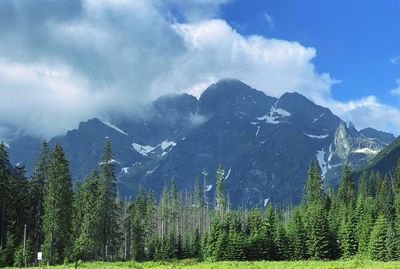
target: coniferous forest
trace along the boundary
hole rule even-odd
[[[23,166],[10,167],[8,159],[7,150],[4,144],[0,144],[0,266],[20,266],[37,264],[36,253],[43,252],[43,263],[58,264],[80,260],[85,261],[134,261],[192,259],[217,261],[224,260],[325,260],[357,257],[382,261],[400,260],[400,161],[394,175],[390,177],[376,173],[364,174],[356,181],[348,167],[344,167],[340,184],[337,188],[323,189],[323,182],[318,164],[311,161],[301,204],[297,206],[276,207],[269,202],[265,208],[237,209],[230,208],[224,187],[224,172],[222,166],[217,170],[215,191],[208,192],[204,179],[194,178],[192,190],[178,191],[173,178],[165,182],[162,194],[159,198],[151,191],[139,190],[134,199],[120,199],[116,190],[117,179],[114,172],[111,143],[106,143],[98,172],[94,171],[80,183],[73,184],[70,174],[68,162],[60,145],[51,150],[44,141],[32,177],[28,179]]]

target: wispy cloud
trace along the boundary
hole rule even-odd
[[[398,79],[396,80],[397,86],[397,87],[391,90],[390,91],[391,94],[395,96],[399,96],[400,98],[400,79]]]
[[[264,14],[264,18],[267,24],[267,26],[271,29],[269,30],[274,30],[276,29],[274,20],[270,14],[265,11]]]
[[[400,56],[395,56],[389,59],[389,61],[390,63],[395,65],[400,63]]]

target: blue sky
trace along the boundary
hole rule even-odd
[[[245,35],[258,34],[270,38],[275,38],[296,41],[307,47],[316,47],[318,56],[313,60],[319,72],[328,72],[332,77],[342,82],[334,86],[332,92],[333,97],[338,100],[346,101],[368,95],[374,95],[384,102],[395,106],[399,106],[399,99],[393,98],[389,91],[397,86],[396,80],[400,75],[400,39],[399,24],[400,1],[391,0],[385,1],[362,0],[350,1],[343,0],[327,1],[317,1],[307,0],[303,1],[285,0],[266,1],[262,0],[237,0],[222,7],[222,17],[235,27],[238,32]],[[391,63],[392,58],[395,63]]]
[[[398,32],[400,1],[369,1],[209,0],[39,0],[12,0],[0,0],[0,139],[27,134],[45,138],[61,134],[78,126],[79,122],[95,117],[108,120],[112,117],[140,114],[140,107],[165,94],[188,92],[198,97],[212,83],[224,78],[236,78],[269,95],[278,97],[287,91],[297,91],[319,104],[329,108],[345,121],[351,121],[359,128],[372,127],[400,135],[400,36]]]

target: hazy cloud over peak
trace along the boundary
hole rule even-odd
[[[226,77],[236,78],[270,95],[278,96],[287,91],[298,91],[320,104],[329,106],[342,117],[350,117],[356,125],[362,127],[366,124],[400,133],[399,127],[387,128],[377,123],[365,121],[363,115],[378,111],[383,105],[377,99],[367,102],[363,99],[354,104],[337,102],[331,98],[331,86],[338,82],[328,74],[318,72],[313,63],[317,49],[304,46],[296,42],[267,38],[255,35],[243,36],[224,20],[218,19],[220,6],[231,1],[225,0],[197,0],[193,1],[175,0],[103,0],[60,1],[42,0],[40,6],[33,0],[0,0],[0,133],[0,137],[8,135],[9,126],[13,126],[22,133],[47,137],[59,134],[77,126],[80,121],[110,114],[130,114],[144,104],[166,93],[189,92],[197,96],[211,83]],[[400,111],[390,107],[394,116]]]

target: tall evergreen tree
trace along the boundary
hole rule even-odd
[[[291,247],[290,246],[291,254],[290,258],[294,260],[305,260],[307,257],[307,246],[305,243],[307,240],[307,236],[306,232],[302,218],[302,212],[298,209],[294,209],[291,216],[288,226],[288,236]]]
[[[369,244],[369,248],[370,258],[374,260],[382,261],[386,261],[388,257],[387,241],[388,235],[388,227],[387,220],[383,214],[377,219],[377,220],[372,231]]]
[[[45,258],[50,264],[59,263],[67,256],[67,252],[70,245],[72,210],[72,201],[73,197],[72,186],[68,163],[65,157],[62,149],[60,145],[56,145],[51,157],[48,179],[45,186],[44,201],[44,207],[43,228],[45,239],[42,248]]]
[[[9,168],[9,163],[7,150],[5,144],[2,142],[0,145],[0,247],[5,248],[7,241],[7,232],[9,217],[7,216],[9,211],[9,206],[8,201],[11,195],[9,189],[9,184],[11,176],[11,172]]]
[[[145,235],[146,205],[145,198],[141,189],[140,189],[135,201],[131,206],[131,226],[132,224],[131,231],[132,236],[131,249],[131,254],[133,259],[139,261],[144,260],[146,256],[145,253],[145,242],[146,238]]]
[[[304,200],[307,204],[318,203],[325,203],[325,196],[323,190],[323,182],[318,165],[317,163],[313,161],[310,164],[307,181],[306,180],[305,191]]]
[[[37,160],[35,164],[34,169],[33,175],[29,185],[30,193],[30,203],[31,219],[29,223],[30,230],[31,232],[30,237],[33,243],[33,251],[38,252],[40,247],[42,244],[44,239],[43,230],[43,223],[42,225],[44,210],[44,197],[45,185],[47,181],[49,172],[50,164],[50,150],[47,143],[44,141],[41,145],[40,151]]]
[[[97,172],[93,171],[90,177],[86,179],[82,186],[76,190],[74,202],[74,212],[73,225],[75,233],[75,238],[73,248],[73,254],[75,259],[88,260],[93,260],[101,257],[100,253],[102,249],[101,240],[101,211],[99,198],[101,194],[101,189],[99,176]]]
[[[320,203],[315,203],[308,206],[309,227],[308,236],[308,249],[310,258],[318,260],[324,260],[329,258],[329,253],[330,239],[326,208]]]
[[[101,201],[102,229],[101,228],[102,246],[103,250],[102,251],[103,260],[108,260],[116,258],[120,244],[121,239],[120,228],[118,221],[120,210],[119,204],[117,200],[117,196],[115,168],[114,160],[112,156],[112,149],[111,142],[107,140],[104,150],[100,166],[100,183],[101,193],[100,197]]]

